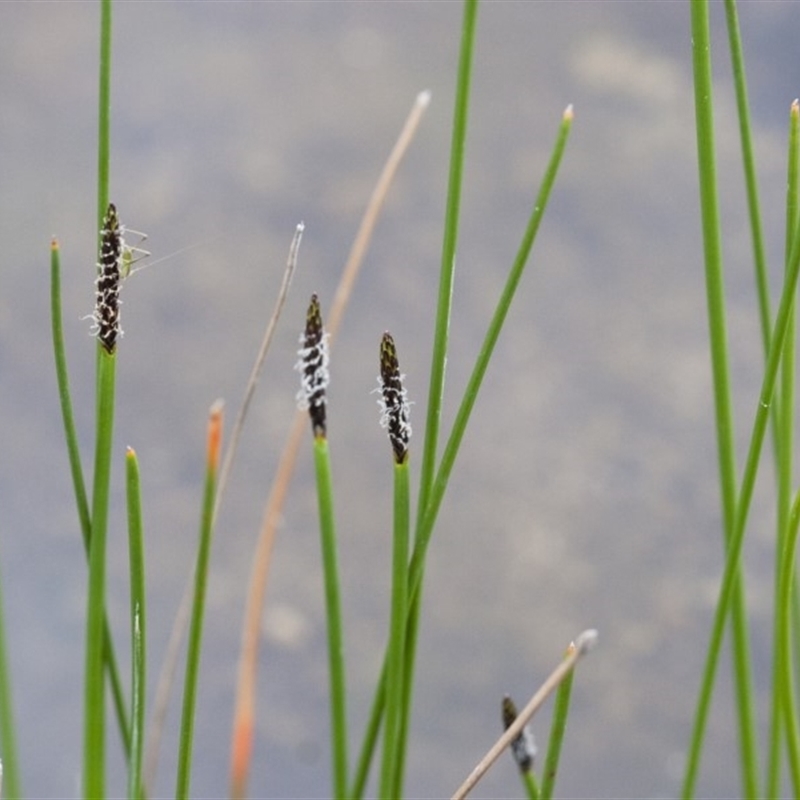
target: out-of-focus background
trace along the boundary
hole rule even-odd
[[[582,628],[598,627],[602,642],[577,675],[558,791],[562,797],[660,797],[677,793],[721,565],[721,540],[696,183],[688,5],[654,2],[488,2],[480,10],[444,421],[446,432],[528,216],[564,107],[576,107],[573,131],[552,202],[475,411],[430,551],[407,787],[409,797],[448,797],[500,731],[499,699],[507,692],[524,703]],[[126,655],[127,553],[121,485],[124,446],[136,448],[143,472],[153,681],[195,552],[207,407],[223,396],[232,420],[278,287],[295,224],[307,223],[296,280],[255,401],[214,542],[191,794],[215,798],[226,794],[231,711],[244,596],[264,503],[295,404],[297,339],[312,290],[327,307],[368,196],[416,93],[432,89],[433,101],[389,197],[333,355],[329,415],[345,608],[351,722],[360,733],[383,652],[388,602],[392,469],[374,395],[379,335],[392,330],[412,399],[417,453],[422,442],[461,11],[460,3],[126,3],[115,4],[111,195],[128,227],[148,232],[152,260],[189,246],[193,248],[136,275],[124,286],[108,604],[121,655]],[[98,4],[14,2],[0,8],[0,453],[0,564],[26,792],[30,797],[68,797],[80,794],[85,567],[63,442],[49,334],[48,242],[56,234],[62,247],[65,324],[73,390],[87,476],[91,470],[95,344],[89,336],[95,257]],[[325,639],[314,491],[308,451],[304,449],[278,540],[265,614],[252,797],[324,797],[330,789]],[[800,11],[794,4],[761,2],[740,6],[772,274],[782,272],[785,129],[790,102],[800,91],[796,40]],[[713,7],[720,169],[739,443],[743,449],[757,395],[761,358],[722,8]],[[767,494],[757,498],[745,557],[759,696],[768,695],[773,518]],[[721,798],[740,793],[728,666],[721,669],[699,794]],[[474,797],[519,797],[521,788],[509,757],[475,790]],[[174,703],[156,793],[172,793],[178,701]],[[111,788],[124,785],[116,758]],[[534,728],[544,742],[547,712]]]

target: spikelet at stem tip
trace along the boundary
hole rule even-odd
[[[103,221],[103,227],[100,233],[100,256],[97,276],[95,281],[96,293],[95,307],[92,316],[92,333],[96,335],[108,354],[114,354],[117,341],[121,333],[119,304],[119,295],[121,278],[120,265],[123,248],[122,227],[114,204],[110,203]]]
[[[408,449],[412,430],[409,422],[410,406],[403,384],[404,376],[400,373],[395,344],[392,335],[387,331],[383,335],[380,347],[380,364],[379,389],[383,397],[377,401],[381,410],[380,423],[387,431],[397,464],[403,464],[408,456]]]
[[[308,308],[305,329],[300,338],[302,347],[298,352],[299,360],[295,367],[301,374],[301,388],[297,395],[298,403],[302,409],[307,409],[311,420],[314,437],[326,437],[326,390],[329,383],[329,373],[328,334],[324,331],[320,306],[317,294],[313,294]]]

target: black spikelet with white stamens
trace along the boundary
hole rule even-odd
[[[304,333],[300,337],[302,347],[298,352],[300,358],[295,368],[301,373],[301,388],[297,396],[300,407],[309,411],[314,437],[326,437],[326,389],[329,383],[329,373],[328,334],[324,331],[319,301],[317,295],[313,294],[308,308]]]
[[[120,267],[124,245],[123,238],[123,230],[114,204],[110,203],[103,221],[103,227],[100,233],[100,257],[96,282],[96,297],[95,308],[92,316],[93,324],[92,332],[96,335],[108,354],[114,354],[118,337],[121,336],[119,298],[121,278]]]
[[[410,412],[410,405],[402,382],[404,377],[400,373],[395,344],[392,335],[388,331],[383,334],[380,347],[380,364],[379,389],[383,397],[378,402],[381,409],[380,423],[387,431],[393,450],[396,464],[403,464],[408,456],[408,449],[412,430],[409,422]]]
[[[516,763],[521,772],[526,773],[532,769],[537,752],[537,748],[530,726],[526,725],[518,736],[511,742],[511,752]],[[506,730],[513,724],[517,717],[517,709],[511,698],[507,694],[502,701],[502,717],[504,726]]]

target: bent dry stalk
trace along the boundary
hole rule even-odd
[[[566,656],[551,673],[517,717],[485,755],[458,789],[452,796],[450,800],[463,800],[490,768],[505,748],[511,745],[541,706],[548,695],[554,691],[570,673],[580,659],[596,646],[598,639],[598,632],[594,629],[587,629],[578,635],[568,650]]]
[[[252,713],[255,703],[255,685],[257,672],[256,645],[280,510],[284,503],[300,442],[302,417],[298,415],[293,422],[280,458],[275,478],[266,503],[263,520],[253,560],[253,567],[246,609],[241,656],[241,669],[237,692],[237,705],[234,722],[234,748],[231,763],[232,797],[242,796],[250,764],[249,752],[252,745]],[[382,208],[397,171],[418,127],[424,112],[430,103],[431,93],[425,90],[418,95],[369,199],[334,295],[328,321],[328,331],[335,337]]]

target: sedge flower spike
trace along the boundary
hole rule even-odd
[[[378,402],[381,409],[380,423],[387,431],[393,450],[396,464],[403,464],[408,456],[408,448],[412,430],[409,422],[410,412],[410,405],[402,382],[405,376],[400,374],[395,344],[390,332],[384,332],[380,347],[380,366],[379,387],[382,397]]]
[[[92,331],[97,337],[109,355],[114,353],[117,341],[122,332],[120,326],[119,295],[121,279],[121,263],[124,249],[123,230],[114,204],[110,203],[103,221],[103,227],[100,233],[100,259],[98,265],[98,273],[95,281],[96,291],[95,309],[91,317],[93,322]]]
[[[119,298],[121,284],[128,276],[143,267],[132,268],[137,261],[150,256],[150,252],[138,246],[148,238],[146,234],[126,228],[120,221],[115,205],[109,203],[100,234],[100,258],[97,267],[95,309],[89,317],[92,321],[91,333],[96,336],[109,354],[114,352],[117,341],[122,335],[119,319],[121,302]],[[136,235],[140,238],[135,246],[125,242],[125,232]]]
[[[329,383],[329,373],[328,334],[324,331],[319,301],[317,295],[313,294],[308,308],[304,333],[300,337],[302,347],[298,352],[299,360],[295,367],[301,374],[301,388],[297,396],[299,407],[308,410],[312,425],[312,429],[315,437],[326,437],[326,390]]]
[[[527,773],[532,769],[537,750],[533,735],[529,725],[525,725],[518,737],[511,742],[511,749],[514,760],[522,773]],[[511,698],[507,694],[502,701],[502,720],[506,730],[513,724],[517,717],[517,709]]]

